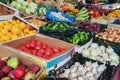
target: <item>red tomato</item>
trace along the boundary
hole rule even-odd
[[[55,57],[57,55],[55,54],[51,54],[50,57]]]
[[[61,47],[61,52],[66,50],[62,48]]]
[[[32,54],[36,55],[37,51],[38,50],[32,50]]]
[[[40,53],[39,50],[36,54],[37,56],[42,57],[43,53]]]
[[[34,43],[30,43],[30,48],[33,48],[31,49],[35,48],[36,44]]]
[[[28,50],[26,50],[24,51],[30,54],[32,54],[32,51]]]
[[[52,54],[54,54],[54,51],[50,48],[46,48],[46,52]]]
[[[45,49],[41,48],[38,52],[43,53],[45,53]]]
[[[29,42],[24,45],[28,48],[30,48],[30,42]]]
[[[60,48],[58,47],[54,47],[53,50],[55,53],[60,52]]]
[[[34,49],[36,50],[40,50],[41,46],[40,45],[36,45]]]
[[[43,58],[48,59],[50,59],[50,56],[47,55],[43,55]]]
[[[42,45],[42,42],[38,41],[37,40],[36,45]]]
[[[45,48],[49,45],[45,44],[42,44],[42,48],[46,49]]]
[[[52,54],[50,51],[45,51],[45,55],[49,55],[48,56]]]

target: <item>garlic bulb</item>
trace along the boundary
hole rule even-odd
[[[84,80],[84,78],[80,77],[78,77],[78,80]]]
[[[95,57],[97,57],[99,54],[96,49],[92,50],[91,51],[91,55]]]
[[[90,77],[94,75],[92,72],[87,72],[86,75],[88,77]]]
[[[86,57],[90,55],[90,51],[87,49],[83,50],[82,51],[83,57]]]
[[[90,47],[94,48],[98,48],[98,44],[96,43],[91,43]]]
[[[97,72],[97,68],[92,68],[92,73],[96,74]]]
[[[109,45],[106,49],[106,52],[109,54],[113,53],[114,51]]]
[[[104,71],[106,67],[103,63],[103,65],[98,65],[98,63],[96,62],[93,63],[89,61],[85,62],[85,63],[81,65],[79,62],[74,62],[76,63],[69,68],[71,69],[65,69],[65,72],[59,76],[63,77],[64,76],[65,77],[70,79],[68,80],[96,80],[98,77],[102,72],[103,71]]]
[[[98,63],[96,62],[92,64],[93,69],[94,68],[97,68],[98,67]]]

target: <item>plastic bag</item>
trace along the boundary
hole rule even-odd
[[[73,23],[75,19],[74,17],[71,17],[67,15],[62,13],[60,11],[50,11],[49,9],[48,11],[46,12],[46,18],[51,20],[51,21],[63,21],[63,22],[69,22],[69,23]],[[54,12],[56,15],[53,15]],[[59,16],[60,14],[62,17]],[[58,16],[58,17],[57,17]]]

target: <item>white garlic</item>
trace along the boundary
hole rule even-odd
[[[78,66],[78,71],[81,71],[83,69],[83,65],[82,64],[79,68]]]
[[[98,47],[103,51],[105,51],[105,46],[101,45],[101,46]]]
[[[87,62],[86,61],[85,66],[91,66],[91,62],[89,62],[91,61]]]
[[[89,80],[97,80],[93,77],[89,77]]]
[[[75,64],[74,65],[78,67],[80,66],[80,63],[79,62],[75,62]]]
[[[85,75],[86,74],[86,70],[84,69],[83,69],[80,71],[80,75]]]
[[[77,71],[77,67],[73,67],[75,68],[72,68],[70,72],[73,73],[75,73]]]
[[[106,49],[106,52],[109,54],[113,53],[114,51],[109,45]]]
[[[92,67],[90,66],[85,66],[86,71],[91,71]]]
[[[84,80],[84,78],[82,77],[78,77],[78,80]]]
[[[77,78],[73,78],[70,80],[79,80]]]
[[[103,70],[107,67],[104,65],[99,65],[98,70],[99,74],[100,73],[103,71],[105,71]]]
[[[87,72],[86,75],[88,77],[90,77],[94,75],[92,72]]]
[[[92,68],[92,73],[97,74],[97,69],[96,68]]]
[[[83,51],[82,49],[82,53],[83,57],[86,57],[90,55],[90,51],[88,49],[84,49]]]
[[[96,67],[98,67],[98,63],[96,62],[94,63],[92,63],[92,67],[98,68]]]
[[[77,76],[77,74],[76,73],[72,73],[71,75],[70,73],[70,78],[76,78]]]
[[[70,69],[65,69],[65,74],[70,74]]]
[[[96,43],[91,43],[90,47],[95,48],[99,47],[98,46],[98,44]]]

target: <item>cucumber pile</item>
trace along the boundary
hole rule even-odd
[[[80,21],[88,20],[89,16],[89,14],[86,8],[84,6],[78,13],[76,16],[75,20],[82,20]]]
[[[45,25],[42,27],[44,31],[45,30],[64,30],[69,29],[74,27],[65,22],[52,22],[52,23]]]

